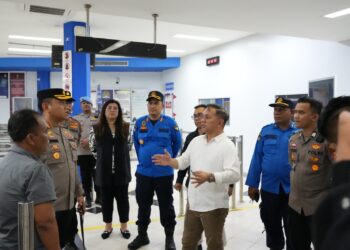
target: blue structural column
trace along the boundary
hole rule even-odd
[[[72,50],[72,91],[74,99],[78,102],[73,106],[73,115],[80,113],[81,111],[79,103],[79,98],[83,96],[90,96],[90,57],[88,53],[79,53],[75,52],[75,34],[78,30],[82,28],[86,28],[86,24],[83,22],[68,22],[64,24],[64,50]],[[81,34],[81,32],[78,33]]]
[[[37,71],[37,91],[50,88],[50,71]]]

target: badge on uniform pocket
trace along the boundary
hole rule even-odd
[[[319,166],[315,164],[313,164],[311,168],[313,169],[311,170],[315,172],[319,171]]]
[[[60,159],[61,156],[60,153],[56,152],[52,154],[52,157],[56,160]]]

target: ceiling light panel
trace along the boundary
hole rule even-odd
[[[167,49],[167,52],[172,53],[185,53],[185,50],[177,49]]]
[[[340,17],[346,15],[350,14],[350,8],[346,8],[348,9],[345,9],[335,12],[325,15],[324,17],[333,19],[334,18]]]
[[[197,36],[182,34],[177,34],[172,37],[182,39],[196,40],[200,41],[217,42],[221,40],[218,38],[211,37]]]
[[[7,37],[11,39],[26,40],[38,41],[55,42],[59,42],[59,43],[63,41],[60,39],[55,38],[41,37],[24,36],[18,35],[10,35]]]
[[[8,51],[15,52],[21,52],[30,53],[47,54],[51,54],[51,50],[46,50],[36,49],[32,49],[18,48],[14,48],[10,47],[9,49],[8,47]]]

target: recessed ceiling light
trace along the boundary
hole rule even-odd
[[[18,35],[9,35],[8,38],[13,39],[30,40],[39,41],[56,42],[60,42],[63,40],[55,38],[39,37],[24,36]]]
[[[167,52],[174,53],[184,53],[185,51],[186,50],[176,49],[167,49]]]
[[[216,42],[221,40],[218,38],[209,37],[197,36],[181,34],[177,34],[172,37],[176,38],[187,39],[194,40],[207,41],[212,42]]]
[[[8,48],[8,51],[17,52],[35,53],[46,54],[51,54],[51,50],[45,50],[37,49],[33,49],[17,48],[10,48],[12,47]]]
[[[350,8],[346,8],[348,9],[345,9],[335,12],[325,15],[324,17],[329,18],[335,18],[346,15],[350,14]]]

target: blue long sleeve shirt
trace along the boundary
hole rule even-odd
[[[281,185],[285,193],[290,193],[290,173],[291,167],[288,160],[288,145],[290,137],[298,130],[292,122],[288,129],[282,130],[274,123],[263,127],[258,137],[246,180],[246,185],[250,187],[259,188],[260,180],[262,190],[276,194],[279,194]]]
[[[173,175],[174,171],[170,166],[166,167],[159,166],[152,163],[152,156],[155,154],[163,154],[165,149],[169,152],[172,157],[176,157],[181,147],[181,134],[175,120],[168,116],[162,115],[154,125],[151,121],[148,116],[144,116],[138,119],[135,124],[133,136],[133,139],[139,163],[136,172],[149,177],[157,177]]]

